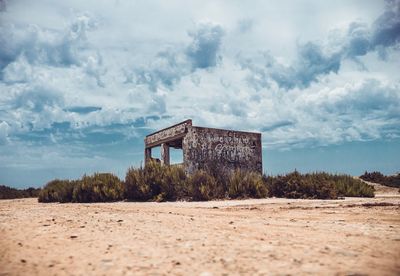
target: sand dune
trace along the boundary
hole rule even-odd
[[[293,274],[346,275],[351,274],[400,275],[400,198],[394,189],[373,199],[349,198],[342,200],[307,200],[271,199],[232,201],[155,203],[134,203],[128,202],[85,204],[39,204],[36,199],[6,200],[0,202],[0,275],[152,275],[171,274],[182,275]]]

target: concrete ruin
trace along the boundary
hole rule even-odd
[[[246,132],[193,126],[190,119],[177,124],[147,135],[145,139],[145,165],[152,160],[156,160],[164,165],[170,165],[170,147],[183,150],[183,163],[181,165],[188,174],[192,173],[196,170],[218,165],[230,170],[238,169],[262,173],[262,154],[261,133]],[[152,148],[161,146],[161,160],[152,157]]]

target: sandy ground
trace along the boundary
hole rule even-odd
[[[280,274],[357,275],[400,275],[400,197],[396,190],[387,189],[372,199],[348,198],[341,200],[307,200],[272,199],[229,201],[158,203],[136,203],[126,202],[95,204],[39,204],[36,199],[8,200],[0,201],[0,275],[157,275],[161,274],[188,275],[273,275]]]

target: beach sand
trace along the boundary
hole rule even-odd
[[[376,198],[348,198],[340,200],[301,200],[269,198],[270,199],[199,202],[140,203],[126,202],[85,204],[38,203],[36,199],[0,200],[0,275],[160,275],[164,274],[185,275],[258,275],[307,274],[330,275],[400,275],[400,194],[394,189],[385,189],[378,192]]]

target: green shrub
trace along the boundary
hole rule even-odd
[[[118,177],[110,173],[96,173],[91,176],[83,176],[81,180],[77,181],[74,186],[73,193],[72,202],[102,202],[115,201],[122,200],[124,195],[124,188],[122,183]]]
[[[38,197],[38,201],[41,202],[71,202],[73,197],[73,191],[76,184],[76,181],[63,180],[56,179],[47,183],[39,193]]]
[[[327,199],[333,199],[337,198],[337,190],[333,181],[329,178],[327,174],[309,174],[303,175],[296,171],[285,175],[270,179],[269,184],[270,195],[278,197],[295,198]]]
[[[263,180],[262,176],[260,174],[252,172],[247,172],[239,170],[235,170],[235,171],[231,173],[228,179],[228,194],[230,198],[263,198],[268,196],[268,190],[266,184]]]
[[[187,199],[189,195],[187,184],[187,180],[186,175],[182,167],[174,166],[165,166],[163,171],[163,175],[160,188],[160,193],[155,197],[156,201],[173,201],[179,199]]]
[[[267,184],[271,196],[293,198],[304,198],[327,199],[335,199],[342,196],[353,197],[374,197],[374,188],[367,184],[348,175],[336,175],[325,173],[300,174],[300,173],[296,171],[283,176],[271,177],[264,176],[264,180]]]
[[[225,198],[229,196],[228,194],[229,186],[229,179],[232,173],[233,172],[226,167],[218,162],[210,162],[203,165],[203,170],[207,173],[214,178],[218,186],[218,188],[214,191],[215,193],[216,198]]]
[[[219,198],[220,194],[219,188],[216,179],[204,170],[197,170],[187,179],[188,183],[189,190],[189,194],[193,200],[198,201],[204,201]]]
[[[141,180],[145,179],[144,178],[142,174],[143,174],[143,169],[141,168],[137,168],[129,167],[125,177],[124,188],[124,194],[127,199],[132,200],[141,200],[142,195],[143,193],[142,188],[142,184]]]
[[[125,193],[124,191],[125,196],[128,200],[137,201],[145,201],[151,199],[151,193],[150,186],[147,182],[145,178],[145,173],[143,168],[137,168],[130,167],[127,172],[125,179],[124,187]]]
[[[125,196],[128,200],[139,201],[144,201],[153,200],[158,201],[177,200],[186,197],[188,193],[186,185],[186,176],[183,169],[177,166],[163,166],[156,162],[149,162],[145,168],[129,168],[125,178]]]
[[[335,183],[335,185],[338,191],[338,195],[340,196],[349,197],[374,197],[374,187],[365,183],[362,181],[358,179],[353,178],[352,176],[346,175],[333,175],[332,177]]]

